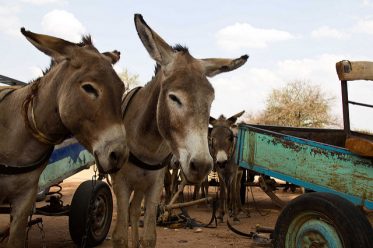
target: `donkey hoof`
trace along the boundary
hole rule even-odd
[[[147,240],[141,239],[140,242],[140,247],[143,248],[154,248],[156,245],[156,241],[151,239],[152,240]]]
[[[125,240],[112,240],[112,242],[113,248],[128,248],[128,245]]]

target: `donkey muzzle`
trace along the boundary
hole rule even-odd
[[[94,151],[94,155],[99,172],[105,174],[111,174],[116,172],[120,170],[123,165],[127,162],[129,154],[126,144],[122,144],[110,145],[110,144],[103,147]]]

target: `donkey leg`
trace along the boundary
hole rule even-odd
[[[200,197],[199,198],[201,188],[201,184],[196,184],[195,183],[194,188],[192,199],[195,200],[199,199]]]
[[[139,220],[141,213],[141,202],[143,197],[143,193],[142,192],[134,191],[134,194],[132,200],[130,204],[130,215],[131,229],[132,243],[132,247],[134,248],[138,248],[140,247],[139,238]]]
[[[9,239],[6,247],[11,248],[21,248],[25,247],[27,220],[28,216],[32,213],[32,208],[36,198],[37,188],[37,183],[36,185],[28,190],[23,194],[12,200],[11,220],[10,227]]]
[[[218,171],[219,183],[219,206],[217,219],[219,219],[221,224],[222,223],[224,222],[224,215],[226,211],[226,206],[227,190],[225,182],[223,178],[220,174],[220,171]]]
[[[165,170],[164,189],[165,187],[165,203],[167,204],[171,200],[172,194],[172,176],[170,172],[167,167],[167,169]]]
[[[236,185],[237,178],[237,174],[235,173],[232,180],[230,187],[230,196],[231,194],[230,201],[231,201],[230,205],[232,209],[232,213],[233,221],[235,222],[239,222],[238,215],[238,206],[239,196],[237,193],[237,183]]]
[[[236,190],[235,194],[237,195],[237,209],[238,213],[242,211],[243,211],[243,209],[241,199],[241,184],[243,173],[243,171],[239,169],[238,171],[237,169],[237,173],[236,184]]]
[[[208,193],[209,183],[207,176],[206,178],[202,184],[202,196],[203,198],[208,197]]]
[[[157,210],[161,195],[162,189],[162,184],[163,180],[157,179],[155,183],[145,194],[145,202],[146,210],[144,218],[144,228],[143,237],[141,241],[142,247],[147,248],[154,248],[156,245],[156,226]]]
[[[219,201],[219,209],[217,219],[219,219],[222,224],[224,221],[224,217],[226,210],[227,191],[226,187],[224,183],[222,183],[220,184]]]
[[[121,174],[121,170],[120,172],[111,175],[112,179],[113,188],[117,201],[117,219],[115,227],[113,233],[113,248],[117,248],[121,247],[128,248],[128,225],[129,205],[130,191],[128,187],[125,182],[124,178]]]

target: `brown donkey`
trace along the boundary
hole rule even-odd
[[[23,87],[15,89],[0,89],[1,98],[0,107],[0,203],[11,203],[11,215],[10,234],[6,247],[24,247],[27,218],[32,212],[32,207],[36,196],[39,177],[46,165],[55,144],[62,142],[68,136],[73,135],[95,156],[97,166],[102,173],[112,173],[119,170],[128,157],[124,125],[121,119],[120,100],[125,87],[113,69],[112,64],[119,60],[119,52],[101,53],[92,45],[90,37],[84,37],[82,43],[76,44],[54,37],[33,33],[22,28],[21,33],[39,50],[52,57],[54,63],[44,76]]]
[[[211,139],[210,146],[212,156],[214,160],[214,165],[215,169],[218,173],[220,187],[219,202],[220,200],[218,218],[223,222],[224,215],[228,209],[232,209],[232,214],[234,221],[238,221],[237,214],[238,216],[238,208],[241,207],[239,195],[238,185],[238,177],[240,181],[243,173],[238,171],[239,167],[235,162],[235,158],[234,155],[236,143],[235,138],[236,134],[234,133],[233,126],[237,120],[244,112],[243,111],[227,119],[222,115],[217,119],[210,117],[209,123],[213,126],[212,127],[210,138]]]
[[[191,56],[186,48],[180,46],[172,47],[166,43],[163,39],[146,24],[141,15],[135,14],[135,25],[139,36],[150,56],[158,63],[155,75],[149,83],[144,87],[128,93],[124,100],[123,112],[130,155],[129,162],[124,165],[120,171],[113,176],[113,188],[117,197],[118,211],[117,223],[113,235],[113,243],[115,247],[128,247],[128,232],[129,212],[131,213],[132,247],[156,247],[156,212],[163,185],[164,170],[160,165],[171,153],[175,155],[188,181],[197,182],[202,181],[212,168],[213,163],[208,146],[208,123],[211,104],[214,98],[214,90],[206,77],[236,69],[245,63],[248,57],[247,55],[237,59],[197,59]],[[144,230],[142,240],[139,242],[138,223],[140,215],[140,203],[145,196],[145,209]],[[130,207],[129,200],[132,191],[134,195]]]

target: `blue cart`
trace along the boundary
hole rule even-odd
[[[347,89],[347,80],[368,79],[373,81],[373,63],[341,61],[337,65],[337,71],[341,81],[344,112],[344,130],[295,128],[272,126],[249,125],[245,124],[239,125],[239,129],[236,153],[237,163],[242,167],[264,175],[280,179],[309,189],[316,192],[301,195],[292,201],[284,207],[278,219],[272,236],[274,247],[373,247],[373,228],[361,209],[373,210],[373,156],[371,152],[373,148],[373,135],[363,134],[351,131],[349,125],[348,104],[355,104],[366,107],[373,107],[369,104],[352,102],[348,100]],[[350,150],[345,149],[346,145]]]

